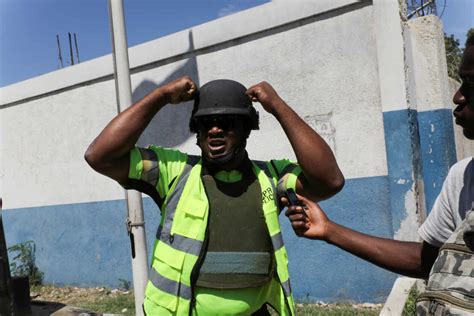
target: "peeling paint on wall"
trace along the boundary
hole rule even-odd
[[[418,209],[417,196],[415,189],[416,184],[413,184],[411,189],[406,192],[404,199],[404,204],[406,212],[405,217],[400,224],[400,228],[394,232],[394,239],[408,241],[415,241],[419,240],[418,232],[419,222],[418,214],[417,209]]]
[[[418,112],[418,119],[420,131],[420,146],[421,159],[423,166],[423,178],[425,190],[425,202],[429,214],[434,202],[440,191],[445,178],[449,169],[456,161],[456,154],[451,110],[445,109],[437,109],[439,110]]]
[[[320,114],[308,115],[304,117],[304,121],[318,133],[326,142],[334,153],[336,152],[335,129],[333,125],[332,120],[333,113],[331,112],[325,114]]]
[[[414,110],[407,110],[392,111],[384,113],[384,121],[385,137],[387,144],[387,149],[388,173],[390,188],[390,203],[393,231],[399,234],[408,233],[404,238],[414,238],[411,227],[418,222],[416,219],[413,225],[407,222],[416,218],[419,212],[418,193],[418,183],[417,179],[421,176],[421,171],[419,153],[419,136],[417,122],[417,112]]]

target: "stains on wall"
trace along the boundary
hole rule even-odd
[[[438,110],[418,112],[418,118],[420,133],[420,150],[423,169],[423,176],[426,207],[428,213],[429,213],[437,196],[441,190],[445,178],[450,168],[456,161],[456,155],[454,135],[454,129],[452,119],[452,114],[450,109],[436,109]]]
[[[318,114],[308,115],[303,118],[305,122],[317,132],[326,142],[332,150],[334,154],[336,153],[335,128],[333,124],[332,119],[333,114],[334,113],[330,112],[325,114]]]

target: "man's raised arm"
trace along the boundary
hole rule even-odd
[[[197,89],[195,84],[190,77],[185,76],[157,88],[142,99],[116,116],[102,131],[89,146],[85,154],[85,159],[92,168],[98,172],[107,176],[121,183],[126,183],[128,179],[129,165],[129,152],[134,147],[140,136],[152,119],[156,113],[168,103],[176,104],[193,99]]]
[[[298,163],[304,172],[298,177],[297,186],[297,192],[314,200],[319,201],[330,197],[340,191],[344,184],[344,178],[338,166],[334,156],[330,148],[325,141],[292,110],[283,99],[281,99],[271,85],[266,82],[262,82],[249,88],[246,93],[251,98],[253,102],[260,102],[265,110],[275,116],[285,132],[296,155]]]

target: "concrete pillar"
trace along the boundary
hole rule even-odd
[[[374,14],[374,29],[376,37],[377,57],[382,112],[383,116],[390,196],[390,204],[394,237],[398,239],[411,240],[418,240],[417,229],[420,204],[420,189],[421,183],[420,164],[418,155],[419,149],[417,120],[416,109],[411,109],[408,102],[406,84],[403,27],[404,23],[398,1],[380,0],[373,0]]]
[[[420,155],[422,166],[426,209],[429,214],[435,200],[439,193],[450,166],[456,162],[456,156],[452,112],[452,99],[447,72],[444,42],[444,36],[441,21],[435,16],[425,16],[408,21],[405,28],[406,56],[408,82],[409,102],[411,106],[416,108],[418,112],[417,119],[419,128],[420,150]]]

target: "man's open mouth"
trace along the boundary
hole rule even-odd
[[[210,140],[208,146],[209,149],[211,154],[216,155],[223,153],[225,150],[226,143],[224,140],[220,139],[216,139],[214,140]]]

